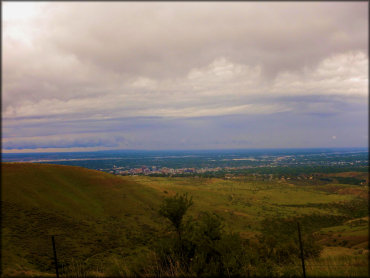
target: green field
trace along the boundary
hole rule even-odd
[[[23,163],[2,163],[2,275],[6,276],[17,275],[53,275],[54,271],[51,235],[56,235],[58,258],[61,266],[78,276],[103,276],[132,275],[151,276],[150,271],[145,269],[145,262],[150,261],[151,246],[158,236],[169,231],[169,223],[159,215],[158,211],[164,197],[172,196],[176,193],[189,193],[193,198],[194,204],[189,211],[189,215],[196,217],[200,211],[213,212],[222,217],[226,231],[237,232],[244,238],[254,240],[260,233],[261,221],[267,218],[298,218],[304,231],[313,230],[324,247],[320,257],[307,262],[307,276],[336,276],[351,277],[366,276],[368,272],[368,187],[363,185],[331,183],[318,185],[314,183],[292,183],[288,180],[261,181],[243,177],[226,179],[218,178],[176,177],[116,176],[79,167]],[[290,270],[297,275],[301,275],[300,265]]]

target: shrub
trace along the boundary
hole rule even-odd
[[[244,276],[251,264],[251,256],[245,251],[253,249],[243,248],[248,245],[248,241],[243,241],[238,234],[225,232],[222,220],[219,216],[207,212],[203,212],[198,215],[197,219],[189,218],[185,221],[183,220],[185,212],[192,204],[191,198],[186,195],[177,195],[171,198],[166,198],[160,209],[160,214],[169,219],[177,232],[176,234],[171,234],[158,241],[155,249],[159,264],[163,270],[162,273],[186,273],[187,275],[206,276],[227,276],[234,275]],[[168,271],[176,265],[176,271]]]

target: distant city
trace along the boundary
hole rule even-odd
[[[231,150],[197,151],[112,151],[81,153],[49,153],[27,154],[3,154],[2,160],[12,162],[33,162],[80,166],[119,175],[176,175],[203,175],[219,173],[223,175],[229,174],[254,173],[273,174],[299,170],[304,169],[308,172],[313,172],[320,168],[333,170],[337,169],[368,170],[368,150],[364,148],[347,148],[345,149],[278,149],[270,150],[266,149],[254,150]]]

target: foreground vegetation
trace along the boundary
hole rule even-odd
[[[51,235],[56,235],[57,252],[62,276],[170,276],[191,275],[292,276],[302,274],[299,257],[297,221],[301,223],[308,276],[338,276],[349,277],[368,276],[368,189],[366,185],[350,184],[351,180],[365,179],[363,173],[335,173],[335,179],[328,174],[321,183],[307,181],[287,180],[264,181],[245,176],[228,179],[187,177],[150,177],[140,176],[122,177],[78,167],[38,164],[2,163],[2,274],[6,276],[17,275],[53,275],[54,271]],[[173,221],[169,212],[173,203],[175,208],[181,198],[184,202],[181,219]]]

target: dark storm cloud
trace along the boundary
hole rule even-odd
[[[3,141],[3,149],[7,150],[12,149],[28,149],[51,148],[75,148],[82,147],[86,148],[91,147],[116,147],[123,146],[122,142],[126,142],[125,138],[121,136],[105,136],[94,134],[90,134],[90,136],[82,136],[69,135],[68,137],[62,136],[63,137],[55,136],[29,137],[27,137],[20,139],[7,140]]]

